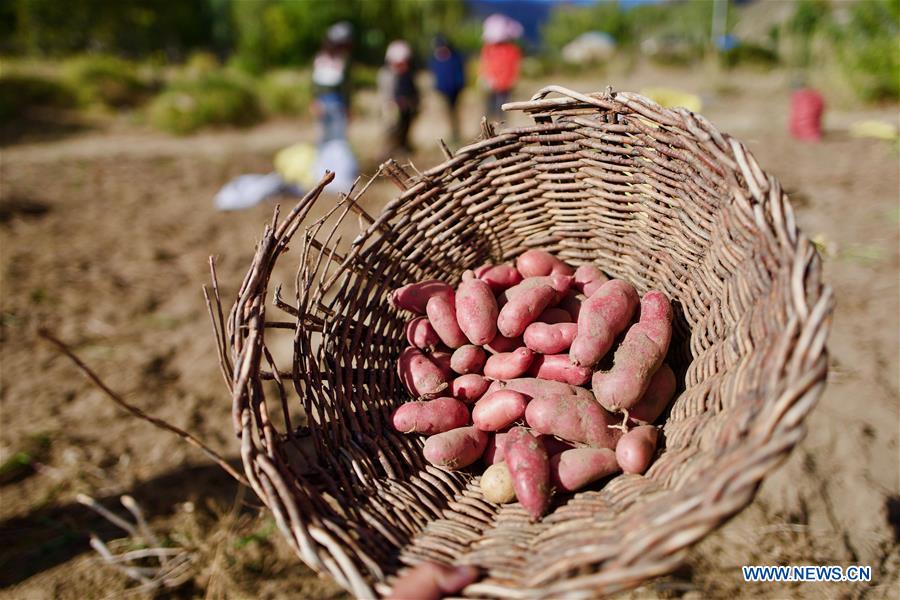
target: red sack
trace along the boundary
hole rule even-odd
[[[807,141],[819,141],[821,137],[821,121],[825,106],[823,97],[813,89],[806,88],[795,91],[792,95],[789,126],[791,135],[796,139]]]

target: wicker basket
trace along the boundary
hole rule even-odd
[[[833,295],[821,280],[821,263],[812,245],[797,229],[790,205],[778,181],[764,172],[743,145],[685,109],[666,110],[640,95],[611,91],[587,95],[549,86],[529,101],[506,105],[507,110],[528,112],[535,125],[498,132],[483,124],[483,140],[463,148],[437,167],[412,176],[393,162],[381,168],[404,191],[374,218],[356,203],[366,189],[351,194],[313,223],[308,218],[327,178],[280,221],[277,213],[265,232],[230,315],[224,319],[217,288],[217,334],[222,366],[233,395],[233,418],[246,476],[298,556],[315,571],[328,574],[357,598],[385,594],[399,569],[423,561],[478,565],[483,578],[464,589],[463,596],[509,598],[586,598],[622,590],[675,569],[690,546],[750,503],[763,477],[777,466],[804,434],[803,420],[826,385],[826,349]],[[574,264],[595,262],[611,275],[634,283],[639,292],[664,289],[676,306],[675,334],[668,359],[679,375],[680,393],[664,420],[664,449],[645,476],[621,475],[595,489],[557,498],[548,516],[532,525],[519,504],[497,506],[482,499],[476,474],[438,469],[422,460],[422,440],[392,432],[386,419],[392,409],[408,399],[393,366],[402,346],[404,317],[384,301],[391,288],[430,277],[456,282],[464,270],[488,261],[509,260],[528,248],[546,248]],[[278,316],[268,317],[272,268],[304,221],[294,298],[272,293]],[[276,365],[266,339],[279,329],[293,340],[293,365]],[[339,234],[358,222],[361,233],[350,243],[340,244]],[[308,427],[296,427],[299,407],[308,415]]]

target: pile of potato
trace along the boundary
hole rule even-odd
[[[631,283],[609,278],[590,263],[575,269],[545,251],[530,250],[518,257],[515,264],[489,265],[465,272],[457,289],[441,281],[414,282],[392,292],[392,306],[418,315],[407,323],[405,331],[409,345],[398,358],[398,375],[415,400],[402,405],[392,415],[392,425],[400,432],[427,435],[423,455],[433,464],[450,469],[466,468],[482,458],[487,467],[480,480],[485,498],[500,504],[518,499],[534,521],[547,511],[553,491],[572,492],[617,472],[644,473],[655,455],[658,430],[652,423],[662,414],[675,392],[676,382],[671,368],[663,363],[671,340],[673,312],[667,296],[654,290],[640,298]],[[611,361],[607,355],[616,346]]]

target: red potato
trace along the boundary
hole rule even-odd
[[[592,370],[587,367],[576,366],[571,363],[568,354],[548,354],[536,356],[528,370],[528,375],[541,379],[557,381],[575,386],[583,385],[591,380]]]
[[[452,396],[467,404],[472,404],[484,395],[490,384],[489,380],[478,374],[473,373],[457,377],[450,382],[450,391]]]
[[[653,374],[657,371],[665,358],[671,338],[673,313],[670,302],[662,292],[652,291],[647,293],[641,301],[640,321],[629,329],[614,355],[613,367],[608,371],[599,371],[593,375],[592,387],[597,400],[608,410],[614,411],[625,410],[630,411],[643,396],[648,387]]]
[[[406,285],[393,291],[390,298],[390,303],[396,308],[410,311],[423,316],[426,312],[426,306],[427,302],[433,295],[443,293],[451,293],[453,289],[451,286],[443,282],[435,280],[430,280]]]
[[[494,433],[496,434],[491,434],[486,448],[483,457],[485,464],[492,465],[504,461],[503,445],[507,433]]]
[[[529,515],[532,521],[538,520],[548,509],[551,495],[549,459],[543,444],[523,427],[514,427],[507,434],[504,440],[503,450],[506,464],[512,477],[514,489],[518,500]]]
[[[597,267],[591,264],[584,264],[577,268],[574,275],[574,288],[588,297],[592,295],[601,285],[609,280],[607,276]]]
[[[574,320],[570,314],[564,309],[556,307],[552,307],[547,309],[540,314],[536,320],[536,322],[541,322],[547,324],[574,323]]]
[[[520,255],[516,260],[516,267],[523,277],[527,277],[547,275],[554,273],[559,273],[565,275],[574,275],[574,270],[562,261],[545,251],[539,250],[529,250]]]
[[[461,276],[461,281],[467,281],[472,280],[478,278],[473,270],[468,269],[464,271],[463,272]]]
[[[451,363],[452,356],[450,353],[442,351],[433,351],[428,355],[432,362],[436,364],[441,370],[445,377],[448,381],[452,378],[454,374],[452,370]]]
[[[577,325],[573,323],[562,323],[550,324],[539,322],[534,322],[527,327],[523,336],[525,345],[536,352],[553,355],[567,351],[577,333]],[[566,362],[569,362],[568,355],[565,355]]]
[[[538,436],[539,439],[544,446],[547,453],[551,458],[555,455],[574,448],[573,444],[555,437],[555,436],[542,434]]]
[[[620,420],[608,412],[593,399],[582,396],[568,395],[564,396],[549,396],[532,398],[527,407],[525,416],[527,424],[537,433],[552,435],[573,442],[586,444],[593,447],[615,448],[616,444],[622,433],[620,429],[612,428],[608,425],[618,425]]]
[[[490,263],[486,263],[473,270],[475,277],[480,279],[484,273],[496,266]]]
[[[453,470],[460,469],[470,465],[479,459],[483,453],[487,445],[489,434],[479,430],[472,426],[458,428],[431,436],[425,442],[423,450],[424,457],[433,465]]]
[[[503,264],[490,267],[481,271],[476,271],[476,276],[487,284],[496,295],[509,288],[513,287],[522,281],[523,277],[513,265]]]
[[[566,311],[570,315],[572,322],[577,322],[580,314],[583,301],[585,299],[582,295],[570,290],[561,300],[558,307]]]
[[[450,368],[455,372],[461,375],[481,372],[487,357],[486,352],[479,346],[468,344],[458,348],[451,354],[450,361]]]
[[[607,448],[573,448],[550,457],[550,472],[551,482],[557,489],[567,492],[574,492],[604,477],[611,475],[620,471],[615,451]]]
[[[594,395],[590,390],[560,382],[528,377],[524,378],[515,378],[503,381],[493,381],[485,394],[504,389],[508,389],[522,393],[532,399],[539,398],[555,398],[559,396],[576,396],[595,402]]]
[[[433,400],[408,402],[402,405],[395,410],[391,418],[392,425],[397,431],[405,433],[417,433],[427,435],[433,435],[461,427],[469,424],[469,411],[465,404],[456,399],[447,397],[441,397]]]
[[[556,292],[550,286],[542,285],[525,291],[515,298],[508,301],[499,312],[497,324],[499,332],[506,337],[516,337],[522,335],[529,324],[535,321],[540,314],[556,300]]]
[[[398,374],[409,393],[415,397],[432,398],[440,394],[448,385],[449,377],[441,366],[416,348],[408,347],[402,351],[398,359],[397,368]]]
[[[489,465],[504,461],[503,443],[507,433],[495,433],[490,440],[483,456],[485,464]],[[549,457],[573,448],[575,447],[570,443],[550,435],[539,435],[538,438],[544,447]]]
[[[431,324],[443,343],[450,348],[455,349],[470,342],[460,327],[456,316],[455,293],[451,292],[432,295],[426,303],[426,313]]]
[[[489,343],[497,334],[497,319],[499,311],[495,297],[489,285],[480,279],[470,279],[459,284],[455,297],[456,320],[461,330],[472,344],[479,345]]]
[[[501,294],[501,299],[506,301],[511,300],[520,296],[527,291],[536,287],[547,285],[554,289],[556,296],[554,303],[558,302],[570,289],[574,280],[573,276],[567,276],[559,274],[551,274],[553,275],[526,278],[520,283],[508,289]]]
[[[622,435],[615,449],[616,459],[623,472],[633,474],[642,474],[647,470],[655,455],[659,431],[654,425],[644,425],[635,428]]]
[[[484,376],[490,379],[511,379],[519,377],[526,372],[534,359],[534,353],[529,348],[522,347],[512,352],[495,354],[490,356],[485,363],[484,368]]]
[[[629,410],[630,421],[641,424],[648,424],[654,422],[665,410],[675,393],[677,384],[674,373],[668,365],[663,364],[652,377],[646,391],[640,401]]]
[[[485,349],[494,354],[507,352],[511,352],[523,345],[523,340],[522,336],[506,337],[499,333],[490,342],[484,345]]]
[[[408,341],[411,345],[420,349],[430,350],[437,346],[440,342],[440,338],[435,331],[426,317],[418,317],[408,322],[405,329],[406,337]]]
[[[578,318],[578,333],[572,343],[569,354],[572,363],[579,366],[592,367],[598,363],[609,350],[617,337],[629,324],[638,304],[638,296],[633,286],[625,281],[613,279],[605,283],[590,297],[584,302]]]
[[[482,397],[475,405],[472,412],[472,423],[480,430],[494,432],[505,428],[524,417],[528,399],[526,395],[510,390],[502,390]]]

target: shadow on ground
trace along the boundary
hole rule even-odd
[[[89,537],[91,531],[102,539],[107,540],[123,537],[123,532],[85,506],[74,503],[47,507],[0,522],[0,588],[11,586],[67,561],[80,554],[90,550]],[[194,497],[200,497],[222,503],[232,502],[237,491],[238,484],[219,467],[212,465],[187,467],[168,472],[162,476],[145,481],[124,492],[140,500],[141,506],[150,521],[153,517],[171,515],[178,504]],[[119,502],[120,494],[97,498],[100,503],[117,514],[130,518]],[[246,503],[242,510],[253,511]],[[233,465],[240,468],[236,460]]]

